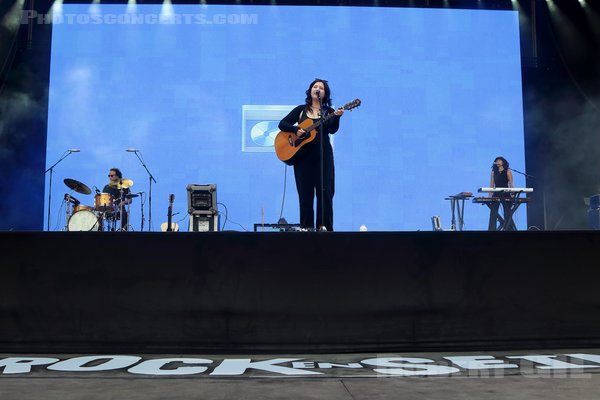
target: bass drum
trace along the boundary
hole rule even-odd
[[[100,222],[98,216],[94,212],[87,210],[77,212],[70,217],[68,223],[68,231],[98,231],[100,228]]]
[[[89,211],[93,212],[94,210],[94,208],[89,206],[83,205],[78,205],[73,207],[73,214],[75,214],[81,211]]]

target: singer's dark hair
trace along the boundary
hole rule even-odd
[[[499,156],[494,159],[494,163],[499,160],[500,160],[504,163],[503,164],[504,169],[508,169],[509,167],[509,163],[504,157],[500,156]]]
[[[306,93],[306,100],[305,98],[306,108],[305,106],[306,111],[310,111],[312,108],[312,103],[311,90],[315,83],[319,82],[323,83],[325,94],[321,97],[323,105],[328,110],[332,108],[331,92],[327,81],[322,79],[317,78],[311,82],[308,88],[305,93]]]
[[[122,179],[122,172],[117,168],[112,168],[109,170],[115,172],[115,173],[119,179]]]

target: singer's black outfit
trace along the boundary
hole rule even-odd
[[[128,214],[125,208],[125,204],[123,207],[123,214],[121,217],[120,209],[120,205],[123,200],[125,200],[130,193],[130,188],[123,188],[123,197],[121,197],[121,190],[115,187],[116,186],[105,185],[103,189],[103,193],[108,193],[112,195],[114,199],[114,203],[116,208],[115,213],[116,220],[122,220],[122,225],[124,230],[128,230]]]
[[[490,214],[488,230],[493,231],[497,230],[497,222],[504,223],[504,219],[499,216],[499,207],[502,203],[505,219],[510,211],[510,207],[511,195],[507,193],[494,193],[492,197],[501,199],[501,202],[491,203],[490,206]],[[494,181],[494,188],[509,188],[509,181],[506,168],[501,172],[497,167],[493,167]],[[507,227],[511,230],[516,230],[515,224],[511,220],[511,226]]]
[[[328,136],[337,132],[339,128],[339,116],[334,116],[323,124],[324,142],[323,154],[324,197],[324,215],[325,221],[321,221],[322,211],[321,213],[320,156],[321,137],[319,133],[311,143],[304,146],[304,150],[294,165],[294,174],[299,198],[300,216],[300,224],[302,228],[314,229],[314,196],[316,191],[317,203],[316,227],[324,226],[329,231],[333,231],[333,200],[335,189],[335,174],[333,150]],[[305,109],[307,105],[298,105],[279,123],[279,130],[297,133],[298,127],[293,125],[308,119]],[[335,109],[328,109],[326,114],[333,113]],[[319,120],[313,119],[313,123]]]

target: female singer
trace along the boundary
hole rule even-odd
[[[492,168],[490,180],[490,188],[513,188],[513,176],[512,172],[509,168],[509,162],[503,157],[500,156],[495,158]],[[490,214],[488,230],[493,231],[497,230],[497,222],[501,220],[498,212],[500,203],[501,201],[503,207],[505,217],[510,208],[510,206],[506,200],[506,196],[512,196],[509,194],[500,193],[496,192],[497,193],[492,193],[492,197],[496,197],[499,198],[499,202],[490,204]]]
[[[337,132],[339,128],[339,120],[343,113],[343,109],[334,110],[331,106],[331,92],[327,80],[315,79],[307,88],[305,103],[294,108],[279,124],[279,129],[286,132],[293,132],[301,137],[307,133],[296,125],[309,118],[314,122],[318,121],[320,114],[324,117],[331,113],[335,116],[323,124],[323,181],[324,195],[322,200],[321,185],[321,162],[320,158],[321,150],[321,141],[320,134],[311,142],[304,146],[304,152],[294,165],[294,173],[299,200],[300,214],[300,225],[303,230],[313,230],[315,226],[314,221],[314,208],[313,204],[316,190],[317,206],[316,226],[318,230],[333,231],[333,216],[334,176],[334,160],[329,135]],[[324,222],[322,218],[322,203],[324,208]]]

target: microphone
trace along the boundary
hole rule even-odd
[[[320,93],[321,94],[319,90],[318,90],[314,93],[316,94],[318,99],[321,99]]]
[[[67,151],[72,153],[79,152],[80,152],[80,149],[68,149]]]
[[[130,148],[125,150],[127,151],[125,152],[139,152],[139,151],[138,149],[134,149]]]
[[[80,204],[80,201],[78,200],[74,197],[68,194],[65,194],[64,196],[64,200],[68,202],[70,202],[76,206]]]

